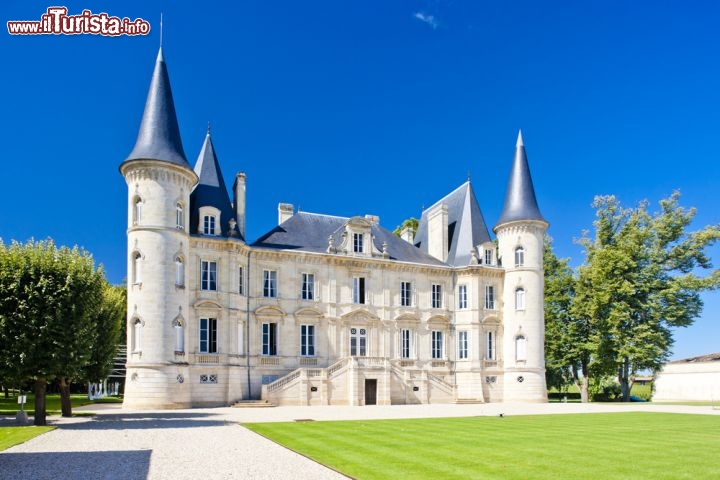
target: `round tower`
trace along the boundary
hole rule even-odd
[[[190,406],[189,390],[183,387],[186,372],[185,343],[188,302],[185,283],[188,254],[188,237],[190,192],[199,179],[188,163],[183,149],[167,70],[161,48],[158,54],[136,144],[130,155],[119,167],[128,187],[128,263],[127,290],[128,294],[127,339],[128,350],[124,406],[132,408],[178,408]]]
[[[497,237],[499,253],[505,273],[502,292],[503,308],[503,357],[504,375],[503,382],[503,401],[547,402],[544,354],[544,292],[543,243],[548,224],[539,211],[521,134],[519,132],[514,160],[508,184],[505,202],[500,218],[494,229]]]

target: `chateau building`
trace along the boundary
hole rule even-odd
[[[159,51],[135,147],[119,167],[128,187],[128,349],[124,405],[134,408],[175,408],[232,404],[238,400],[264,398],[275,404],[314,405],[358,405],[451,402],[546,401],[543,300],[543,238],[548,225],[538,208],[522,138],[518,137],[503,209],[491,237],[469,180],[423,211],[416,234],[407,228],[399,237],[381,226],[377,216],[365,215],[350,218],[296,211],[292,204],[278,204],[278,226],[254,241],[246,239],[246,176],[236,173],[230,197],[209,131],[193,168],[188,162],[181,141],[166,64]]]

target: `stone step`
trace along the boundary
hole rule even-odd
[[[484,401],[480,399],[462,398],[458,398],[452,403],[459,404],[480,404],[485,403]]]
[[[241,400],[236,402],[231,406],[234,408],[262,408],[275,407],[276,405],[265,400]]]

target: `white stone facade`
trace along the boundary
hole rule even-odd
[[[469,181],[423,212],[416,238],[406,229],[400,239],[381,227],[377,216],[345,218],[296,212],[291,204],[279,204],[278,218],[282,225],[253,243],[245,242],[245,174],[236,174],[231,204],[209,134],[193,171],[182,150],[164,59],[160,51],[136,147],[120,168],[128,186],[128,354],[124,404],[133,408],[176,408],[233,404],[237,401],[263,398],[278,404],[317,405],[350,405],[448,402],[547,401],[544,372],[543,239],[547,224],[538,211],[520,136],[503,215],[495,229],[498,239],[492,242]]]

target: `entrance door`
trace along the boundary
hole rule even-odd
[[[365,379],[365,405],[376,405],[377,399],[377,379]]]
[[[350,330],[350,356],[367,356],[367,332],[365,328],[352,327]]]

